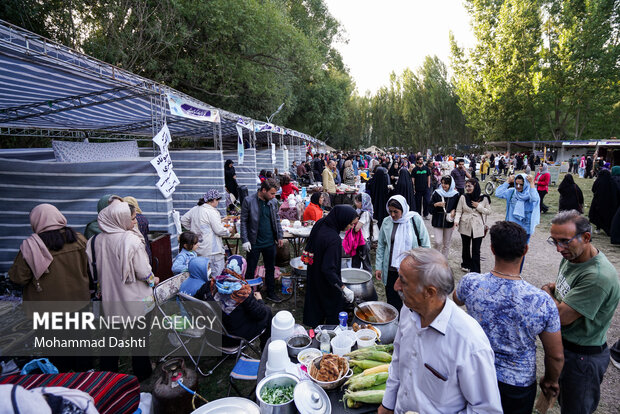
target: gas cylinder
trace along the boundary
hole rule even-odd
[[[176,382],[181,379],[184,386],[196,392],[197,380],[197,374],[193,369],[185,367],[184,359],[180,358],[174,358],[163,363],[158,367],[159,376],[155,383],[153,390],[153,406],[155,414],[180,414],[191,413],[193,410],[191,401],[193,396]]]

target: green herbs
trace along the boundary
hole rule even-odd
[[[264,387],[261,391],[260,396],[263,401],[269,404],[275,404],[273,405],[283,404],[293,400],[293,396],[295,385],[291,383],[290,385],[282,386]]]

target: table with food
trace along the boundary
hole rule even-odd
[[[296,323],[289,311],[279,311],[272,320],[272,334],[261,357],[257,381],[256,400],[262,412],[311,413],[370,413],[376,411],[383,398],[393,350],[392,344],[397,328],[398,312],[385,302],[361,302],[351,313],[341,312],[339,325],[326,325],[307,330]]]

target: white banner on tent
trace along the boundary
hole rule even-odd
[[[171,141],[170,131],[169,130],[166,123],[162,128],[158,133],[152,140],[160,147],[160,151],[163,152],[167,152],[167,148]]]
[[[196,120],[220,123],[220,114],[218,110],[213,108],[208,108],[190,101],[179,96],[168,93],[167,96],[171,114],[174,115]]]
[[[163,194],[165,198],[169,198],[175,190],[175,188],[180,182],[178,178],[171,168],[163,177],[162,175],[160,179],[157,183],[157,186]]]
[[[237,150],[238,154],[238,165],[242,165],[244,161],[244,150],[243,135],[243,131],[241,126],[236,124],[236,128],[238,133],[238,146]]]
[[[153,136],[153,141],[159,145],[161,153],[156,157],[150,161],[153,166],[156,170],[160,178],[156,185],[159,189],[165,198],[169,198],[174,191],[176,187],[180,182],[173,170],[172,161],[169,152],[168,146],[171,141],[170,131],[165,123],[162,128],[154,138]]]
[[[271,155],[272,159],[272,164],[275,164],[276,162],[276,144],[274,143],[272,143],[272,151]]]

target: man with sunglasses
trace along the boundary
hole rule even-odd
[[[620,299],[620,285],[617,271],[604,254],[591,244],[591,226],[588,219],[575,210],[559,212],[553,219],[548,240],[563,257],[556,282],[547,284],[542,287],[553,299],[558,308],[562,330],[565,362],[559,381],[560,389],[559,400],[562,414],[571,413],[591,413],[596,410],[600,396],[600,385],[610,360],[610,353],[606,341],[606,334],[615,310]]]

